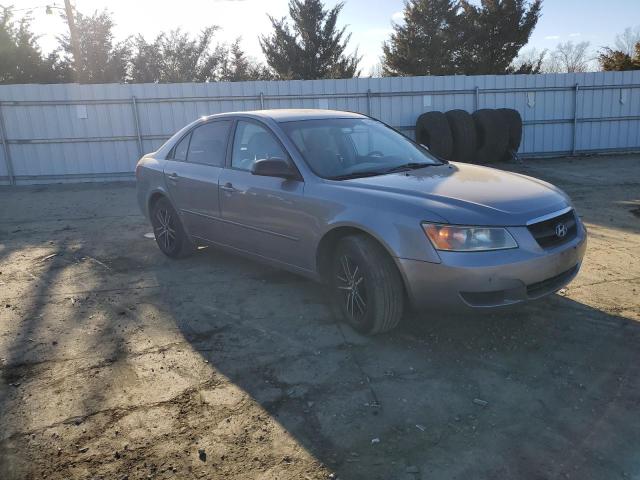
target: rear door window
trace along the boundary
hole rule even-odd
[[[226,120],[224,121],[217,121],[208,123],[198,127],[191,133],[191,140],[188,148],[187,161],[191,163],[196,163],[220,167],[224,165],[226,153],[228,137],[231,124],[231,121]]]

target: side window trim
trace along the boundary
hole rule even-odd
[[[188,152],[191,140],[191,135],[194,129],[191,129],[180,138],[174,145],[167,156],[166,160],[176,161],[186,163],[187,161],[186,156],[188,156]],[[187,144],[185,159],[184,160],[180,159],[176,160],[175,157],[175,153],[178,146],[185,138],[189,137]]]
[[[226,150],[228,150],[229,143],[229,139],[231,135],[231,130],[234,126],[234,122],[233,119],[226,117],[222,118],[218,118],[207,121],[200,124],[191,129],[189,132],[190,137],[188,146],[187,147],[187,156],[184,163],[190,163],[196,165],[201,165],[218,168],[224,168],[226,165]],[[226,142],[225,157],[222,165],[213,165],[201,162],[194,162],[189,160],[189,155],[191,140],[193,137],[193,132],[199,128],[203,127],[203,126],[218,122],[224,122],[230,122],[229,130],[226,135]]]
[[[228,169],[232,168],[232,161],[233,147],[235,140],[236,132],[238,123],[240,119],[237,117],[233,117],[232,120],[231,130],[229,136],[226,153],[225,160],[223,167]]]
[[[297,171],[301,178],[302,178],[296,165],[292,158],[291,154],[270,126],[263,122],[249,117],[237,117],[234,122],[232,135],[230,137],[229,146],[230,144],[229,155],[227,163],[227,168],[238,171],[251,173],[250,170],[235,167],[232,165],[233,155],[233,149],[235,142],[235,138],[237,134],[238,126],[240,122],[252,123],[262,128],[271,135],[278,144],[286,156],[285,160]]]

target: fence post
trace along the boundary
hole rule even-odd
[[[15,185],[16,183],[13,167],[9,146],[7,140],[6,132],[2,110],[0,105],[0,135],[3,146],[5,161],[6,166],[9,179],[10,185]]]
[[[577,82],[574,87],[574,103],[573,122],[573,126],[572,151],[572,155],[575,155],[577,150],[577,140],[578,118],[578,97],[579,85]]]
[[[260,98],[260,107],[263,111],[264,107],[264,96],[263,92],[260,92],[259,96]]]
[[[367,115],[371,116],[371,89],[368,89],[366,93],[367,103]]]
[[[475,86],[475,93],[474,100],[475,106],[474,111],[477,111],[479,108],[479,87],[477,86]]]
[[[138,151],[139,157],[143,156],[143,150],[142,139],[139,124],[138,110],[137,106],[136,97],[132,95],[132,110],[134,119],[134,123],[136,131]]]

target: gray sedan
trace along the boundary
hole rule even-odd
[[[566,194],[552,185],[537,179],[480,166],[443,161],[385,124],[360,114],[318,110],[272,110],[211,115],[184,127],[156,151],[141,158],[136,169],[139,205],[152,224],[159,249],[171,258],[191,254],[198,245],[214,245],[326,283],[344,320],[362,333],[377,333],[396,327],[407,307],[483,309],[506,306],[548,295],[563,287],[577,275],[586,247],[586,231]]]

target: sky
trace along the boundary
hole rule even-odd
[[[71,0],[80,12],[89,13],[107,8],[112,14],[116,24],[115,35],[118,40],[140,33],[150,40],[160,32],[178,28],[195,33],[210,25],[218,25],[221,29],[217,35],[217,41],[230,42],[242,36],[242,45],[248,55],[258,60],[263,60],[257,35],[271,32],[267,14],[278,18],[287,15],[287,0],[181,0],[177,2],[152,0]],[[588,41],[594,49],[613,44],[616,35],[626,27],[640,25],[640,0],[544,0],[542,15],[526,49],[553,49],[558,43],[568,41]],[[361,69],[364,75],[368,75],[372,67],[380,61],[382,43],[387,39],[392,31],[392,23],[402,21],[403,0],[347,0],[338,21],[352,33],[349,50],[357,48],[362,57]],[[5,5],[13,4],[15,9],[32,9],[33,29],[40,37],[39,41],[46,54],[56,47],[56,36],[66,31],[66,23],[57,15],[46,15],[43,5],[52,4],[63,6],[63,0],[0,0]],[[336,4],[337,0],[325,0],[325,6],[330,7]]]

